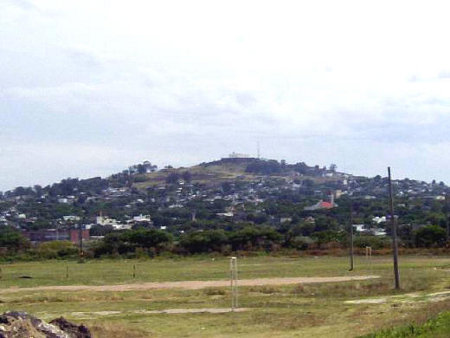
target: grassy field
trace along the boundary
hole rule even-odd
[[[239,304],[248,311],[242,312],[215,314],[211,313],[179,314],[152,313],[148,311],[175,309],[226,308],[230,306],[230,288],[210,288],[195,290],[171,289],[114,292],[76,291],[19,291],[24,287],[59,285],[95,285],[194,280],[222,280],[228,278],[229,261],[225,258],[196,257],[175,259],[133,260],[97,260],[84,263],[57,261],[5,264],[1,265],[0,311],[15,310],[26,311],[49,320],[62,315],[72,321],[86,324],[100,337],[198,336],[311,337],[353,337],[400,325],[424,322],[441,311],[450,310],[450,257],[423,257],[407,256],[400,259],[402,291],[393,291],[392,266],[391,257],[374,257],[370,265],[364,258],[356,258],[355,271],[349,272],[347,259],[340,257],[307,257],[297,258],[262,256],[258,257],[239,258],[239,279],[274,277],[380,275],[378,279],[350,282],[276,286],[252,286],[239,288]],[[3,292],[12,289],[16,292]]]
[[[431,319],[422,324],[411,324],[399,327],[382,330],[363,337],[366,338],[397,338],[404,337],[402,338],[411,337],[434,338],[445,338],[449,337],[450,327],[450,311],[446,311]]]

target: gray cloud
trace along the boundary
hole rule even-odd
[[[390,29],[378,32],[384,39],[371,39],[371,16],[360,22],[361,30],[356,32],[344,23],[354,19],[338,9],[345,20],[330,17],[327,24],[317,25],[314,18],[320,10],[314,7],[302,11],[284,10],[260,4],[261,17],[246,16],[254,7],[233,3],[219,11],[212,11],[209,20],[199,14],[195,3],[183,9],[186,15],[174,18],[172,8],[146,4],[142,3],[127,4],[83,1],[72,3],[50,1],[0,4],[4,19],[0,19],[0,97],[1,131],[0,161],[8,164],[0,168],[0,191],[17,185],[44,184],[67,177],[104,175],[120,170],[130,164],[147,159],[160,164],[187,165],[218,158],[233,151],[255,153],[257,140],[261,143],[263,156],[324,165],[333,162],[356,173],[371,175],[383,172],[387,164],[392,165],[398,174],[424,179],[450,180],[447,172],[441,169],[448,164],[450,98],[446,84],[446,67],[450,53],[442,44],[429,45],[430,39],[406,41],[404,50],[397,50],[389,60],[385,58],[385,49],[396,42],[394,23],[385,23]],[[419,45],[436,49],[436,59],[431,62],[423,55],[410,52]],[[237,8],[243,13],[232,27],[225,18]],[[269,28],[266,24],[268,19],[279,20]],[[301,17],[293,17],[291,13],[300,13]],[[353,38],[361,42],[356,47]]]

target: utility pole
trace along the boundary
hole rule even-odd
[[[80,221],[79,226],[79,231],[78,235],[79,239],[79,251],[80,259],[83,259],[83,247],[82,228],[82,224]]]
[[[86,198],[85,196],[80,196],[77,201],[76,205],[80,207],[81,209],[81,216],[78,225],[78,230],[79,250],[79,262],[82,263],[84,262],[83,241],[83,233],[82,229],[86,219],[86,208],[85,204]]]
[[[231,311],[234,312],[234,310],[238,308],[238,283],[237,285],[238,278],[237,257],[231,257],[230,262],[230,277],[232,298],[231,307]]]
[[[445,204],[444,211],[446,218],[446,238],[447,242],[449,241],[450,237],[450,197],[449,192],[447,192],[445,198]]]
[[[350,267],[349,271],[352,271],[354,267],[354,263],[353,242],[353,205],[351,202],[350,207],[350,246],[349,250],[350,262]]]
[[[391,221],[392,229],[392,235],[393,257],[394,269],[395,285],[395,289],[400,289],[400,282],[398,266],[398,252],[397,233],[397,229],[396,222],[394,214],[393,199],[393,191],[391,177],[391,170],[388,166],[388,174],[389,196],[389,205]]]

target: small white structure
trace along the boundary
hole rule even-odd
[[[233,152],[229,155],[229,158],[251,158],[251,156],[246,154]]]
[[[68,216],[63,216],[63,220],[67,222],[68,221],[73,221],[75,222],[80,220],[81,218],[79,216],[73,215],[66,215]]]
[[[378,217],[380,216],[374,216],[376,217],[372,218],[372,222],[377,223],[375,224],[385,223],[386,221],[386,216],[385,216]]]
[[[96,219],[96,224],[104,226],[107,225],[113,225],[117,223],[117,221],[115,219],[107,217],[108,216],[97,216]]]
[[[144,215],[140,214],[139,216],[135,216],[133,217],[133,221],[138,222],[151,222],[151,218],[150,215]]]
[[[364,228],[365,225],[363,224],[353,224],[354,228],[355,227],[357,232],[361,232],[366,231]]]
[[[221,213],[216,213],[217,216],[222,217],[233,217],[234,215],[234,213],[232,212],[225,212]]]

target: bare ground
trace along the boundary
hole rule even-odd
[[[152,282],[112,285],[101,285],[97,286],[91,285],[75,285],[53,286],[44,286],[25,288],[21,288],[13,287],[4,289],[0,289],[0,293],[5,293],[29,291],[49,291],[53,290],[58,291],[130,291],[156,289],[170,289],[174,288],[189,289],[199,289],[213,287],[225,287],[230,286],[230,280],[219,280],[215,281],[188,281],[166,282]],[[299,277],[277,278],[243,279],[238,281],[238,286],[253,286],[276,285],[303,284],[336,282],[357,281],[378,278],[380,276],[370,275],[364,276],[350,276],[328,277]]]
[[[146,310],[124,311],[107,311],[85,312],[72,312],[71,315],[76,317],[80,319],[90,319],[94,316],[104,317],[105,316],[112,316],[121,315],[125,313],[128,314],[184,314],[193,313],[195,314],[200,313],[204,313],[219,314],[233,312],[243,312],[251,310],[247,308],[234,308],[236,309],[228,308],[194,308],[186,309],[180,308],[178,309],[152,310]]]
[[[412,293],[390,296],[391,297],[373,298],[360,299],[352,300],[348,300],[343,303],[349,304],[378,304],[390,302],[393,303],[408,303],[431,302],[436,302],[450,298],[450,291],[441,291],[427,294],[421,293]]]

